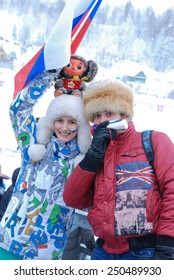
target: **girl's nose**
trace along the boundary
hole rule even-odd
[[[64,122],[62,126],[63,131],[64,130],[68,130],[68,126],[66,122]]]

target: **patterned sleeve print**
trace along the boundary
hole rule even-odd
[[[12,125],[20,150],[24,153],[30,144],[35,142],[36,126],[34,118],[32,114],[33,110],[33,106],[37,103],[38,99],[43,95],[47,88],[51,86],[51,81],[49,77],[47,77],[46,73],[41,73],[38,77],[29,84],[28,85],[25,89],[18,94],[16,98],[13,102],[10,107],[10,117]]]

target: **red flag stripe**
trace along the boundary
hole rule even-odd
[[[76,51],[79,45],[82,40],[82,39],[88,28],[91,22],[89,18],[88,18],[83,26],[77,35],[73,41],[72,39],[71,48],[71,54],[74,54]]]
[[[75,53],[87,30],[92,20],[90,18],[91,13],[92,15],[93,10],[95,10],[96,6],[98,10],[98,7],[96,5],[96,0],[91,7],[90,10],[86,11],[86,12],[80,21],[75,27],[72,31],[71,36],[71,54],[73,54]]]
[[[86,18],[86,16],[91,12],[88,10],[81,19],[79,23],[77,24],[76,25],[72,30],[71,34],[71,38],[73,38],[73,36],[74,36],[77,31],[78,33],[78,30],[82,24],[83,22]]]
[[[93,2],[95,3],[91,6],[90,10],[87,10],[86,12],[79,23],[76,25],[71,34],[72,41],[74,41],[74,40],[80,31],[81,28],[82,30],[84,23],[85,25],[85,22],[89,20],[91,24],[90,16],[91,12],[92,12],[96,5],[96,2]]]
[[[21,85],[26,86],[26,83],[25,85],[28,75],[28,74],[31,70],[35,61],[36,61],[40,54],[43,48],[43,46],[28,63],[16,74],[14,80],[15,86],[14,95],[13,93],[13,98],[15,98],[19,91],[20,93],[21,89]]]

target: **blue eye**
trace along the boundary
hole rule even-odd
[[[83,67],[79,65],[77,68],[79,69],[77,70],[81,70],[82,68]]]

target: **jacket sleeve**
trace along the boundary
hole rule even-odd
[[[29,145],[36,142],[36,125],[35,120],[32,114],[33,112],[33,107],[37,102],[38,100],[44,93],[52,84],[52,80],[46,72],[44,72],[40,74],[32,81],[19,93],[10,106],[10,108],[9,112],[12,125],[18,145],[22,153],[26,153]]]
[[[173,143],[166,134],[157,132],[152,135],[152,140],[154,152],[154,166],[157,180],[161,190],[162,194],[161,206],[158,225],[157,234],[157,242],[156,249],[157,259],[164,259],[166,258],[163,256],[169,257],[169,259],[174,259],[174,145]]]
[[[87,208],[91,206],[93,201],[93,186],[94,180],[96,176],[96,172],[90,172],[82,170],[78,164],[74,171],[69,177],[65,185],[64,191],[63,194],[63,198],[66,204],[74,208],[81,209]]]

